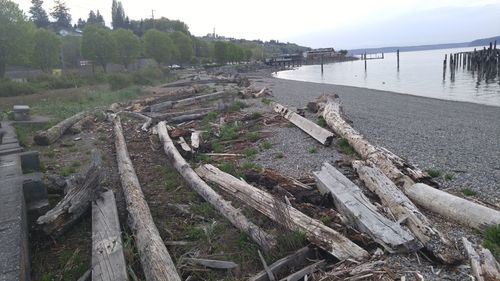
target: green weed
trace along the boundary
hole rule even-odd
[[[486,228],[483,234],[484,241],[483,242],[483,246],[491,251],[494,256],[495,256],[497,260],[500,259],[500,223],[499,225]]]
[[[339,148],[342,153],[348,155],[352,155],[354,154],[354,150],[350,144],[349,143],[347,139],[343,138],[341,138],[337,143],[337,144]]]
[[[468,187],[466,187],[462,189],[462,193],[466,196],[474,196],[478,193],[476,191]]]
[[[426,171],[429,175],[430,177],[435,178],[441,176],[441,174],[442,174],[440,170],[434,169],[427,169]]]

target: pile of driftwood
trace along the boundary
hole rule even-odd
[[[209,94],[203,85],[213,83],[241,83],[241,79],[195,79],[149,89],[154,97],[122,104],[113,104],[109,109],[109,117],[113,124],[115,136],[116,158],[129,217],[128,223],[133,235],[146,280],[181,280],[179,273],[155,225],[128,152],[119,115],[126,115],[143,120],[141,130],[158,134],[166,157],[192,190],[196,192],[235,227],[255,241],[263,252],[271,252],[277,246],[276,237],[263,229],[247,217],[226,198],[233,198],[260,213],[284,228],[303,233],[311,245],[268,265],[260,253],[263,269],[249,280],[275,280],[282,276],[286,280],[301,280],[316,276],[318,280],[360,280],[375,277],[379,280],[394,280],[398,275],[388,271],[382,259],[383,251],[366,249],[341,229],[345,226],[375,242],[388,253],[408,253],[424,248],[436,259],[445,264],[458,264],[465,258],[459,248],[445,235],[439,232],[432,223],[418,208],[422,207],[477,230],[488,226],[500,224],[500,212],[484,206],[452,195],[435,188],[436,184],[427,174],[385,149],[371,144],[346,121],[338,96],[322,95],[314,106],[334,133],[319,126],[289,108],[277,103],[272,104],[273,110],[325,146],[330,146],[335,135],[346,139],[360,157],[350,163],[366,187],[380,198],[383,208],[366,197],[358,186],[330,164],[325,162],[320,171],[313,172],[314,184],[320,193],[333,200],[336,210],[330,210],[339,221],[337,230],[302,212],[300,206],[294,206],[294,190],[315,192],[314,187],[271,170],[258,172],[284,186],[288,195],[281,196],[235,177],[209,164],[193,167],[182,156],[196,151],[203,144],[203,132],[195,130],[179,133],[180,128],[173,128],[174,124],[200,119],[212,111],[225,108],[239,93],[241,97],[261,97],[270,93],[267,88],[257,89],[247,85],[236,91],[216,91]],[[97,192],[97,161],[93,161],[84,180],[79,182],[80,189],[70,190],[61,203],[37,221],[48,235],[56,235],[85,210],[78,203],[85,205],[92,201],[93,227],[93,251],[92,274],[93,280],[127,280],[125,263],[123,259],[118,222],[112,192]],[[477,280],[499,280],[498,265],[490,252],[480,246],[473,247],[465,237],[462,241]],[[81,114],[62,122],[47,133],[50,144],[85,115]],[[190,257],[187,262],[211,268],[232,268],[239,266],[231,262]],[[102,278],[107,274],[117,274],[112,277]],[[183,87],[172,91],[170,86]],[[224,194],[219,194],[214,187],[218,187]],[[184,137],[189,135],[189,143]]]

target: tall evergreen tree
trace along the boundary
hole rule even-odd
[[[46,28],[49,24],[49,19],[47,13],[43,8],[42,6],[43,4],[43,0],[33,0],[31,1],[32,5],[29,10],[29,12],[31,15],[30,19],[32,20],[34,24],[38,27]]]
[[[83,29],[82,28],[86,25],[86,21],[81,19],[80,17],[77,22],[77,28]]]
[[[126,22],[129,18],[125,16],[125,14],[122,3],[119,1],[113,0],[112,5],[112,24],[114,29],[122,28],[126,28]]]
[[[96,24],[98,23],[96,14],[95,13],[92,9],[89,13],[87,21],[87,24]]]
[[[97,10],[96,17],[97,24],[104,26],[105,26],[105,22],[103,17],[100,13],[99,10]]]
[[[63,28],[70,28],[71,26],[71,16],[69,12],[69,8],[66,5],[62,0],[55,0],[55,5],[50,15],[56,20],[56,23],[58,27]]]

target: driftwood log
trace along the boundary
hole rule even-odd
[[[77,122],[86,116],[88,112],[80,112],[60,122],[47,130],[38,132],[34,137],[34,142],[38,145],[42,145],[46,146],[51,144],[58,140],[65,132]]]
[[[319,98],[323,117],[329,126],[339,135],[346,139],[349,143],[360,156],[368,162],[379,168],[385,175],[398,185],[402,185],[404,193],[413,201],[420,205],[448,218],[477,229],[481,229],[489,225],[498,225],[500,222],[500,212],[438,190],[426,184],[421,183],[415,184],[415,181],[420,182],[428,182],[427,174],[423,172],[405,174],[405,168],[402,172],[393,161],[395,158],[393,154],[387,152],[387,150],[376,147],[371,144],[344,120],[341,105],[338,96],[334,95],[324,95]],[[410,177],[415,175],[422,175],[419,179]]]
[[[276,199],[270,194],[254,187],[240,180],[229,174],[223,172],[211,165],[203,165],[195,170],[204,179],[217,184],[226,192],[237,198],[266,216],[291,230],[303,232],[309,240],[334,256],[341,260],[349,258],[358,259],[363,259],[368,257],[368,253],[363,249],[338,232],[326,226],[318,220],[311,218],[293,207]]]
[[[323,145],[328,146],[331,144],[333,137],[333,133],[323,128],[311,121],[303,117],[289,109],[277,103],[272,103],[273,110],[311,136]]]
[[[137,112],[125,111],[120,111],[119,114],[121,114],[132,117],[133,118],[140,119],[144,121],[143,125],[141,126],[141,130],[146,132],[148,131],[150,126],[152,125],[153,119],[150,117]]]
[[[171,87],[183,87],[195,85],[210,84],[215,83],[213,84],[232,83],[240,83],[242,79],[240,78],[227,79],[221,78],[214,78],[210,79],[197,80],[185,81],[181,81],[169,83],[161,86],[162,87],[166,88]]]
[[[153,119],[153,123],[157,123],[161,121],[169,121],[173,119],[174,118],[182,116],[189,116],[197,114],[207,114],[210,112],[223,109],[223,107],[204,107],[206,108],[202,108],[187,110],[185,110],[177,112],[155,113],[149,113],[148,115]]]
[[[113,191],[110,190],[102,193],[100,197],[95,200],[92,204],[92,281],[103,281],[128,280],[127,270],[123,250],[119,220]]]
[[[198,103],[217,99],[225,97],[231,96],[231,93],[224,91],[202,95],[192,97],[184,99],[172,101],[166,101],[161,103],[150,105],[150,112],[159,112],[163,111],[167,109],[177,108],[192,105]]]
[[[231,261],[215,260],[211,259],[193,258],[184,258],[184,261],[189,262],[187,263],[201,265],[205,267],[219,269],[227,269],[225,270],[233,269],[238,267],[238,264],[235,263]]]
[[[68,187],[68,191],[64,197],[54,208],[50,210],[44,215],[39,217],[36,222],[38,227],[47,235],[56,238],[65,232],[85,214],[89,210],[90,204],[100,193],[100,183],[102,176],[102,166],[100,153],[96,150],[92,150],[91,161],[89,165],[83,173],[74,175],[67,181]]]
[[[485,281],[484,275],[481,266],[481,261],[480,257],[475,250],[470,242],[467,238],[463,237],[462,240],[465,250],[469,258],[472,272],[477,281]]]
[[[128,222],[134,236],[135,243],[140,256],[141,263],[146,279],[158,281],[162,280],[173,281],[180,281],[181,279],[176,270],[175,266],[152,218],[148,205],[145,199],[131,160],[127,148],[119,115],[112,117],[114,125],[116,154],[121,183],[123,190],[129,216]]]
[[[303,280],[306,276],[311,274],[322,269],[326,267],[326,261],[324,260],[320,260],[303,268],[298,271],[293,273],[282,279],[279,280],[282,281],[296,281]]]
[[[306,246],[306,247],[300,249],[294,253],[283,258],[278,260],[272,264],[268,266],[268,271],[270,271],[273,276],[277,276],[282,275],[288,272],[294,268],[300,267],[307,262],[309,258],[313,258],[312,251],[310,247]],[[248,281],[269,281],[268,273],[265,269],[248,279]]]
[[[406,252],[415,250],[419,248],[419,243],[415,241],[415,237],[402,228],[400,225],[388,219],[378,212],[377,208],[363,194],[360,188],[353,183],[340,172],[331,165],[325,162],[322,166],[320,171],[312,172],[316,179],[320,192],[324,194],[330,194],[335,204],[336,208],[343,216],[347,218],[352,225],[359,230],[365,233],[390,252]]]
[[[202,131],[193,131],[191,135],[191,146],[195,151],[199,149],[201,137]]]
[[[165,122],[160,122],[157,127],[157,129],[160,140],[163,144],[165,153],[174,167],[184,179],[190,188],[197,192],[201,196],[225,217],[238,229],[247,234],[263,249],[267,251],[274,247],[276,243],[275,239],[245,217],[239,210],[234,207],[220,195],[204,182],[193,170],[176,148],[168,133]]]
[[[443,262],[449,264],[453,264],[458,262],[464,258],[453,244],[437,230],[427,218],[390,179],[377,168],[360,161],[353,161],[352,164],[360,178],[368,189],[378,195],[381,200],[383,205],[388,208],[397,220],[405,223],[408,227],[425,247],[429,251],[437,258]]]

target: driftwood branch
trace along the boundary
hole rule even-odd
[[[127,209],[129,216],[129,225],[135,239],[135,243],[139,253],[142,266],[145,276],[147,280],[156,280],[181,281],[174,264],[153,221],[149,208],[145,199],[128,152],[119,116],[114,116],[113,120],[114,126],[116,154],[121,183],[127,205]]]
[[[294,268],[301,266],[307,262],[308,258],[312,258],[312,250],[307,246],[300,249],[294,253],[283,258],[278,260],[272,264],[268,266],[268,270],[275,276],[283,275],[284,273],[288,272]],[[268,276],[268,271],[264,270],[255,275],[248,280],[251,281],[266,281],[270,280]]]
[[[88,112],[80,112],[60,122],[47,130],[38,132],[34,137],[34,142],[38,145],[49,145],[53,143],[59,139],[65,132],[77,122],[86,116]]]

